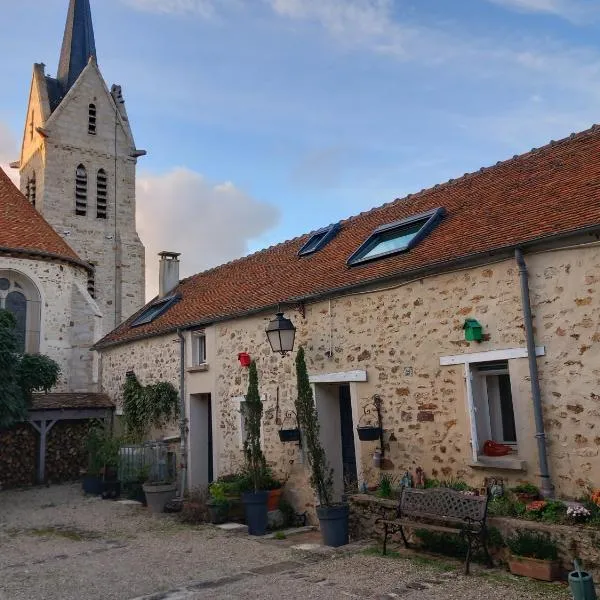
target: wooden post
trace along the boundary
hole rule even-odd
[[[38,483],[45,483],[45,460],[46,456],[47,434],[57,421],[58,420],[44,420],[46,419],[36,422],[30,421],[31,425],[37,430],[40,435],[39,454]]]

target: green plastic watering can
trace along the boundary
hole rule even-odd
[[[570,572],[568,579],[570,589],[574,600],[597,600],[593,578],[588,572],[582,571],[577,560],[575,560],[574,563],[575,571]]]

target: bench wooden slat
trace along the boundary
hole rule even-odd
[[[456,527],[448,527],[439,525],[417,522],[419,521],[400,519],[394,520],[384,520],[378,521],[388,525],[397,526],[404,525],[412,528],[419,529],[426,529],[434,531],[446,532],[453,533],[459,533],[464,529]]]

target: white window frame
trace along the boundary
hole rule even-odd
[[[207,351],[206,336],[205,331],[192,332],[192,362],[193,366],[207,365]],[[203,340],[203,356],[201,356],[200,349],[201,340]]]
[[[475,401],[473,393],[473,386],[471,365],[478,363],[500,361],[509,361],[516,358],[528,358],[528,353],[527,348],[508,348],[510,349],[497,350],[440,357],[440,366],[446,366],[463,364],[466,392],[467,410],[470,424],[471,442],[473,460],[476,464],[480,458],[475,405]],[[540,346],[535,348],[536,356],[545,356],[545,346]],[[513,396],[513,410],[514,408],[514,398]],[[517,415],[515,410],[515,420]]]

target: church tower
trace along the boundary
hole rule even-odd
[[[34,64],[20,159],[11,166],[19,168],[21,190],[40,213],[77,253],[81,258],[94,266],[94,275],[88,280],[88,290],[95,299],[103,315],[102,335],[110,331],[144,304],[145,294],[145,252],[136,230],[135,172],[137,160],[146,151],[136,149],[120,86],[114,85],[109,91],[98,67],[93,26],[89,0],[70,0],[57,76],[51,77],[45,74],[45,64]]]

